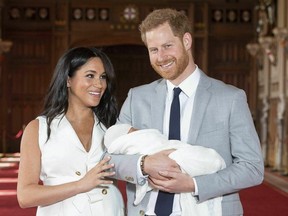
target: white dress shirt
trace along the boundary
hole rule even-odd
[[[200,72],[197,65],[195,71],[188,77],[178,86],[174,86],[171,82],[167,80],[167,93],[165,107],[163,126],[163,134],[168,137],[169,131],[170,108],[173,98],[173,89],[176,87],[180,87],[182,91],[179,96],[180,104],[180,115],[181,133],[180,131],[181,141],[182,141],[187,143],[188,139],[189,131],[191,123],[191,119],[193,111],[194,98],[199,81],[200,77]],[[151,193],[149,202],[146,211],[146,215],[155,215],[154,211],[158,193],[157,191],[152,191]],[[174,198],[173,207],[173,213],[169,216],[181,216],[180,199],[179,194],[175,194]],[[196,195],[198,194],[196,181],[193,178],[195,185],[195,192],[192,194]]]

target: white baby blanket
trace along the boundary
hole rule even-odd
[[[108,129],[104,137],[104,143],[107,148],[107,151],[112,154],[146,154],[150,155],[163,150],[170,149],[177,149],[169,155],[170,158],[176,161],[181,168],[182,172],[186,173],[192,177],[207,174],[214,173],[221,169],[225,168],[225,163],[222,157],[213,149],[200,146],[195,146],[176,140],[169,140],[157,130],[153,129],[143,129],[128,133],[128,132],[132,125],[124,124],[117,124]],[[203,216],[222,216],[222,210],[221,205],[222,197],[217,197],[198,204],[191,193],[180,193],[180,203],[182,212],[182,216],[200,215]],[[139,204],[145,195],[147,191],[152,190],[147,183],[144,186],[136,185],[136,197],[134,201],[135,206]]]

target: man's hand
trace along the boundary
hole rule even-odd
[[[181,172],[165,171],[159,171],[159,175],[160,175],[166,180],[162,180],[149,177],[149,182],[152,187],[163,191],[174,193],[193,192],[195,192],[195,187],[193,179],[187,174]]]
[[[168,157],[168,155],[174,151],[176,150],[172,149],[171,150],[167,150],[161,151],[152,155],[147,156],[145,159],[144,166],[144,170],[149,176],[149,178],[154,179],[163,180],[167,180],[167,177],[164,176],[159,174],[159,171],[166,171],[177,172],[181,172],[181,171],[177,163],[173,160]]]

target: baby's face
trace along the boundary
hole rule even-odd
[[[133,127],[132,126],[128,132],[129,133],[139,130]]]

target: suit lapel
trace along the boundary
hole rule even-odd
[[[151,124],[152,128],[155,128],[162,132],[163,132],[163,120],[164,116],[163,114],[165,109],[166,91],[166,87],[167,89],[166,83],[164,79],[162,79],[159,84],[159,85],[156,86],[155,91],[155,95],[151,95],[151,117],[152,115]]]
[[[189,132],[189,142],[192,143],[196,143],[196,140],[203,120],[207,105],[208,105],[211,95],[211,94],[208,90],[209,86],[210,88],[211,83],[210,79],[201,71],[201,75],[198,86],[196,92],[194,101],[192,117]]]
[[[211,94],[208,90],[211,84],[211,82],[204,72],[201,71],[201,75],[198,86],[196,92],[194,101],[194,105],[190,127],[189,132],[189,137],[188,139],[190,143],[195,143],[202,123],[205,112],[211,96]],[[151,127],[157,129],[163,133],[163,121],[164,115],[163,115],[165,108],[165,104],[167,89],[166,83],[164,79],[162,79],[155,89],[155,94],[151,95],[151,114],[152,118]]]

